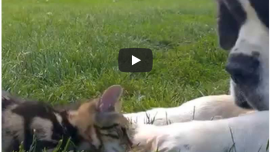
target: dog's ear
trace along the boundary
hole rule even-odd
[[[240,26],[238,22],[226,5],[223,0],[217,0],[218,10],[218,19],[217,24],[218,22],[218,29],[219,43],[220,47],[224,49],[225,50],[230,50],[235,44],[238,37]]]
[[[108,88],[108,89],[104,91],[103,95],[101,97],[98,102],[98,110],[101,112],[120,112],[121,110],[121,105],[120,100],[119,100],[122,94],[123,89],[122,88],[120,85],[114,85]]]

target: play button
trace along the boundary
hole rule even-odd
[[[118,61],[119,70],[122,72],[149,72],[152,70],[153,60],[153,55],[151,50],[150,49],[142,48],[127,48],[119,50]]]
[[[141,61],[140,59],[132,55],[132,65],[133,65]]]

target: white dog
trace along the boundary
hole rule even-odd
[[[218,23],[219,41],[222,48],[229,51],[228,63],[226,69],[231,76],[231,94],[233,98],[221,96],[210,96],[197,99],[176,108],[164,108],[154,109],[144,112],[129,114],[124,115],[128,118],[137,121],[136,133],[133,141],[149,147],[148,151],[173,152],[249,152],[263,152],[268,151],[267,146],[269,135],[269,37],[269,0],[218,0],[219,16]],[[239,108],[255,109],[260,111],[249,114],[244,114],[248,111]],[[152,116],[149,120],[157,125],[144,124],[145,120],[149,119],[149,115]],[[213,120],[208,120],[217,115],[227,119]],[[173,124],[162,126],[155,126],[162,125],[170,120]],[[193,119],[198,120],[206,120],[204,121],[197,121],[185,122]],[[239,107],[233,105],[231,101],[234,101]],[[246,115],[238,116],[242,114]]]

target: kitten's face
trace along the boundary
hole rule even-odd
[[[121,108],[121,104],[119,99],[122,94],[122,90],[121,86],[116,86],[116,85],[108,88],[99,99],[96,99],[92,101],[87,102],[81,105],[77,111],[69,111],[69,119],[70,123],[77,127],[79,130],[79,134],[88,142],[81,145],[79,149],[86,150],[90,147],[96,151],[107,152],[125,152],[131,147],[131,142],[129,137],[131,133],[128,128],[129,124],[128,120],[120,113]]]

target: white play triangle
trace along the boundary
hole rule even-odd
[[[141,61],[140,59],[132,55],[132,65],[133,65]]]

